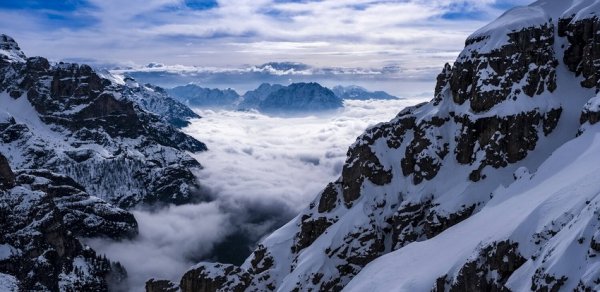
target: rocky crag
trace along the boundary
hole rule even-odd
[[[180,132],[175,126],[185,126],[188,118],[198,117],[183,105],[169,98],[162,89],[150,86],[139,86],[131,80],[120,82],[97,73],[87,65],[61,63],[52,64],[42,57],[26,58],[12,38],[2,35],[0,41],[0,135],[1,139],[0,152],[4,153],[15,168],[46,169],[70,176],[91,194],[122,207],[128,208],[142,203],[151,204],[159,202],[180,204],[202,199],[193,171],[201,168],[200,164],[186,153],[207,150],[204,144]]]
[[[124,79],[96,71],[85,65],[61,63],[53,64],[41,57],[27,58],[13,38],[0,34],[0,291],[107,291],[118,287],[127,275],[124,267],[98,254],[91,248],[81,243],[80,238],[99,237],[117,240],[134,238],[138,232],[137,222],[132,214],[121,208],[130,208],[144,204],[182,204],[204,199],[193,173],[202,166],[187,153],[207,150],[204,144],[180,132],[178,127],[186,126],[190,118],[199,118],[186,106],[170,98],[163,89],[149,85],[140,85],[131,79]]]

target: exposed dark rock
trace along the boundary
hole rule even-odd
[[[320,213],[324,213],[332,211],[336,206],[336,204],[338,200],[338,191],[337,184],[331,183],[329,183],[325,189],[320,197],[318,207],[318,212]]]
[[[146,282],[145,287],[146,292],[175,292],[179,291],[179,286],[176,284],[170,281],[166,280],[161,280],[151,279]]]
[[[373,152],[369,144],[358,142],[348,150],[346,163],[344,165],[342,172],[342,190],[344,202],[347,206],[351,206],[353,201],[359,198],[362,185],[366,178],[367,179],[377,185],[384,185],[392,181],[392,175],[391,171],[384,168],[379,159]]]
[[[590,245],[591,249],[595,251],[596,252],[600,252],[600,230],[597,230],[594,234],[591,240]]]
[[[558,28],[559,36],[568,38],[569,46],[566,48],[563,60],[570,70],[578,76],[582,76],[581,86],[588,88],[595,88],[600,91],[600,19],[597,17],[593,17],[575,21],[571,18],[566,18],[560,19]]]
[[[443,125],[448,120],[436,118],[428,122],[423,122],[415,129],[413,138],[410,144],[406,147],[405,155],[401,162],[402,171],[405,176],[413,175],[413,184],[420,184],[424,179],[429,180],[433,179],[437,174],[442,164],[442,161],[449,152],[449,144],[444,142],[438,134],[433,141],[430,133],[434,132]]]
[[[592,97],[586,104],[583,109],[581,113],[580,120],[580,124],[582,125],[586,123],[590,123],[588,124],[593,125],[600,121],[600,98],[596,97]]]
[[[201,264],[199,267],[191,269],[182,277],[180,285],[179,285],[182,292],[211,292],[222,291],[241,292],[245,290],[251,279],[250,275],[242,270],[238,267],[232,265],[222,264]]]
[[[15,186],[15,176],[11,168],[10,167],[9,163],[5,156],[3,156],[0,152],[0,189],[9,189]]]
[[[302,220],[299,231],[296,235],[294,244],[292,247],[292,251],[296,253],[313,243],[327,228],[333,224],[332,220],[325,217],[319,217],[315,219],[308,217]]]
[[[398,249],[412,242],[425,240],[434,237],[449,228],[457,224],[471,216],[474,212],[476,206],[474,205],[460,209],[455,212],[445,215],[441,215],[439,211],[436,209],[437,205],[431,200],[427,200],[417,204],[409,203],[403,204],[391,218],[391,223],[393,227],[392,240],[392,249]]]
[[[450,79],[452,75],[452,67],[450,64],[446,63],[441,73],[437,76],[436,80],[436,84],[434,94],[433,104],[436,105],[440,105],[438,104],[442,101],[443,95],[443,90],[448,86]]]
[[[518,250],[518,244],[507,241],[503,241],[488,246],[482,249],[476,259],[468,262],[461,267],[457,277],[448,282],[448,276],[438,279],[433,291],[447,291],[448,287],[450,291],[492,291],[496,292],[503,291],[510,291],[504,285],[512,273],[518,269],[527,260],[521,256]],[[488,277],[493,274],[498,275],[495,277]]]
[[[78,184],[71,178],[44,170],[23,170],[16,173],[16,181],[17,185],[28,185],[30,190],[43,192],[48,196],[52,198],[62,216],[63,221],[70,231],[79,236],[88,237],[104,236],[116,239],[127,238],[131,238],[137,234],[137,223],[132,214],[114,207],[99,199],[90,197],[85,191],[83,187]],[[40,179],[43,179],[44,183],[39,183]]]
[[[433,206],[431,199],[418,204],[406,203],[401,206],[391,219],[393,228],[392,239],[392,248],[397,249],[402,247],[409,243],[419,241],[425,239],[425,233],[423,230],[426,217],[429,211]]]
[[[469,133],[458,137],[455,152],[457,161],[462,164],[473,164],[476,160],[475,154],[480,151],[484,151],[485,159],[481,161],[477,169],[472,172],[470,177],[471,181],[480,181],[481,177],[481,172],[484,167],[489,165],[495,168],[505,167],[510,163],[515,163],[525,158],[528,152],[534,150],[540,135],[538,128],[542,128],[544,134],[550,134],[556,125],[562,111],[561,109],[554,109],[542,117],[537,110],[512,116],[502,117],[495,116],[487,118],[481,118],[473,121],[467,116],[455,116],[455,121],[462,125],[461,133]]]
[[[266,271],[272,267],[274,262],[273,257],[269,254],[267,250],[263,245],[259,244],[252,256],[251,265],[251,269],[248,271],[254,275],[262,274],[262,272]]]
[[[441,215],[437,212],[435,210],[431,210],[428,214],[424,223],[423,229],[425,234],[428,238],[432,238],[441,233],[447,229],[457,224],[470,217],[475,212],[476,205],[472,205],[467,207],[463,205],[463,208],[456,211],[446,216]]]
[[[9,60],[13,58],[25,58],[25,55],[21,50],[19,46],[15,41],[13,38],[4,34],[0,34],[0,50],[4,51],[9,55],[0,54],[0,61],[6,62],[6,60]]]
[[[542,94],[546,90],[553,92],[556,88],[556,68],[558,64],[553,48],[554,40],[554,26],[549,23],[539,27],[530,27],[508,34],[509,40],[507,44],[488,53],[481,53],[476,50],[470,50],[469,46],[479,43],[485,42],[487,38],[473,38],[467,41],[467,47],[453,66],[450,81],[450,86],[453,98],[456,103],[461,104],[468,100],[473,111],[477,113],[487,111],[497,104],[515,97],[522,91],[531,97]],[[513,86],[524,79],[527,81],[521,89],[513,90]]]
[[[532,284],[531,289],[532,291],[551,292],[556,292],[561,291],[561,287],[564,285],[568,278],[565,276],[560,276],[546,274],[542,267],[541,269],[536,270],[534,275],[532,279]]]

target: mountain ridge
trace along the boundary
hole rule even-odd
[[[302,111],[318,111],[322,108],[331,109],[340,107],[339,103],[334,99],[348,100],[391,99],[396,99],[397,97],[390,95],[383,91],[376,91],[372,92],[360,86],[336,86],[331,89],[326,88],[315,82],[297,82],[286,86],[279,84],[262,83],[256,89],[248,91],[241,96],[231,89],[220,90],[216,88],[208,89],[195,84],[190,84],[183,86],[179,86],[166,90],[172,95],[181,102],[193,107],[221,108],[226,109],[249,110],[253,109],[257,110]],[[282,101],[279,99],[294,99],[296,102],[288,105],[275,105]],[[326,100],[315,102],[310,100],[318,97],[315,92],[321,92],[317,95],[328,96]],[[309,88],[310,87],[314,88],[307,94],[297,91]],[[276,96],[271,97],[269,96],[280,90],[284,90]],[[270,106],[267,102],[278,108],[266,109]],[[334,97],[328,92],[330,89],[333,93]],[[291,98],[296,94],[298,98]]]
[[[201,168],[200,164],[184,151],[196,152],[207,150],[205,145],[180,131],[168,121],[175,122],[180,126],[187,124],[186,118],[198,118],[195,113],[173,100],[157,88],[133,86],[105,78],[86,65],[60,63],[52,64],[42,57],[35,57],[24,59],[12,59],[0,54],[0,73],[2,77],[0,84],[0,102],[4,105],[2,127],[3,142],[0,149],[16,168],[42,168],[69,175],[86,187],[88,191],[122,207],[131,207],[142,202],[150,204],[160,201],[179,204],[199,199],[199,187],[191,170]],[[147,110],[155,110],[151,103],[168,106],[166,111],[153,113]],[[16,44],[12,38],[4,36],[0,37]]]

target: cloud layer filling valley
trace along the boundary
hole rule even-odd
[[[315,198],[328,182],[336,179],[340,175],[348,147],[369,126],[392,119],[403,107],[415,104],[423,100],[408,99],[384,101],[345,101],[345,108],[334,113],[289,118],[268,116],[255,112],[216,110],[196,110],[204,118],[193,121],[184,131],[207,144],[209,151],[195,155],[205,168],[198,173],[199,180],[209,191],[213,198],[212,202],[193,205],[167,207],[157,211],[137,210],[134,214],[139,223],[140,234],[136,239],[119,243],[101,240],[89,240],[89,244],[101,253],[106,253],[109,258],[120,261],[127,268],[129,277],[129,290],[142,291],[146,280],[150,278],[168,279],[178,281],[184,272],[200,260],[228,260],[222,254],[237,253],[230,257],[245,255],[261,237],[289,220]],[[232,242],[224,243],[229,237]]]

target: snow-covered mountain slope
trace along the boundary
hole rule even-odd
[[[594,175],[598,169],[600,146],[600,96],[600,18],[600,0],[541,0],[528,6],[513,9],[468,38],[464,49],[453,65],[447,64],[438,77],[433,101],[401,110],[394,120],[371,127],[351,146],[340,179],[329,184],[300,215],[262,241],[242,266],[200,263],[183,276],[179,285],[182,291],[337,291],[344,289],[356,291],[591,291],[600,289],[598,196],[600,185]]]
[[[187,153],[206,150],[204,144],[184,134],[168,123],[169,117],[166,113],[174,110],[151,113],[157,100],[169,97],[163,94],[149,94],[151,87],[134,87],[104,78],[86,65],[58,63],[50,64],[44,57],[25,58],[12,38],[2,35],[0,62],[0,152],[6,156],[14,169],[47,169],[71,177],[91,194],[123,207],[131,207],[141,203],[154,203],[158,201],[170,203],[185,203],[199,199],[198,184],[192,172],[202,166]]]
[[[335,95],[342,99],[357,100],[382,99],[397,99],[398,97],[389,94],[383,91],[369,91],[363,87],[354,85],[348,86],[342,86],[338,85],[331,89]]]
[[[125,85],[121,93],[129,99],[137,103],[143,109],[147,111],[158,115],[174,126],[181,128],[188,126],[190,124],[189,120],[193,118],[201,118],[197,114],[192,111],[189,107],[169,95],[165,89],[151,84],[140,84],[134,79],[128,76],[121,77],[108,74],[101,76],[108,79],[118,84]]]
[[[88,195],[83,188],[70,178],[44,170],[23,169],[13,172],[6,158],[0,154],[0,291],[106,291],[110,283],[116,284],[127,275],[120,264],[111,262],[88,247],[83,246],[76,238],[83,236],[102,236],[117,239],[131,237],[137,233],[137,224],[132,214],[117,208],[96,197]]]

